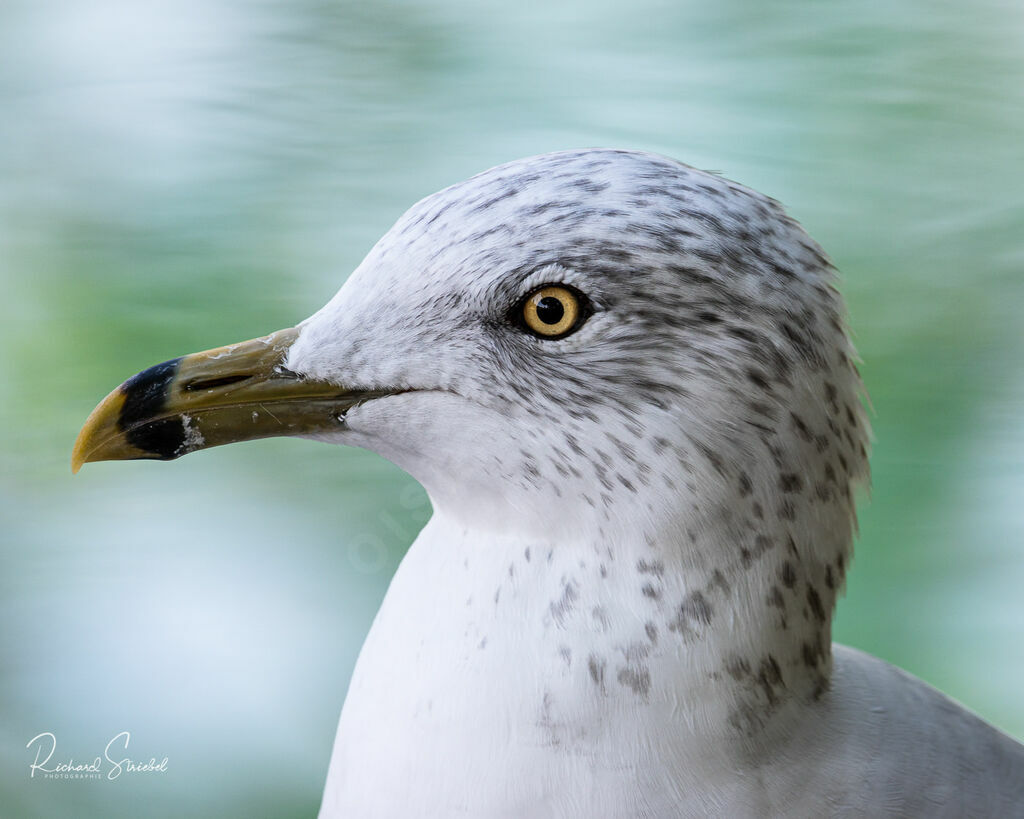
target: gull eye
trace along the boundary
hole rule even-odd
[[[548,285],[538,289],[526,297],[520,306],[521,322],[527,330],[540,337],[550,339],[561,338],[578,329],[585,318],[584,297],[575,290],[563,285]]]

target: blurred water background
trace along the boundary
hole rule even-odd
[[[0,20],[0,817],[304,817],[316,811],[337,718],[355,657],[391,574],[428,512],[425,495],[406,475],[374,455],[294,440],[265,441],[203,452],[173,463],[92,464],[73,480],[67,462],[76,431],[94,404],[123,378],[157,361],[290,326],[326,302],[379,236],[415,199],[494,164],[533,153],[589,144],[654,150],[727,175],[779,198],[829,251],[840,269],[875,415],[874,496],[861,507],[861,536],[835,636],[915,672],[1018,737],[1024,737],[1024,236],[1024,5],[1010,0],[811,3],[755,0],[513,3],[393,0],[3,0]],[[127,756],[168,758],[167,773],[96,781],[30,780],[28,740],[46,730],[57,735],[57,758],[90,759],[123,729],[132,732]]]

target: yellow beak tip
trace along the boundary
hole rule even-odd
[[[117,419],[124,402],[124,395],[119,386],[107,396],[94,409],[79,432],[73,447],[71,458],[71,472],[76,475],[84,463],[104,459],[90,457],[101,452],[110,441],[112,434],[116,429]]]

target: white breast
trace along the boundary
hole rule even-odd
[[[474,540],[456,525],[436,516],[419,537],[397,573],[361,654],[340,721],[320,817],[468,817],[905,816],[1024,816],[1024,781],[1006,775],[1008,770],[1024,771],[1023,748],[919,681],[869,656],[838,646],[832,690],[812,705],[791,703],[774,716],[769,732],[745,742],[708,730],[715,707],[690,695],[694,680],[679,641],[648,638],[632,591],[621,587],[614,568],[594,550],[592,556],[509,540]],[[649,647],[640,663],[635,655],[643,644]]]

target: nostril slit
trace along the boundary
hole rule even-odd
[[[202,380],[197,380],[189,382],[183,385],[183,389],[187,391],[197,391],[217,388],[227,386],[248,380],[252,376],[245,374],[240,374]]]

